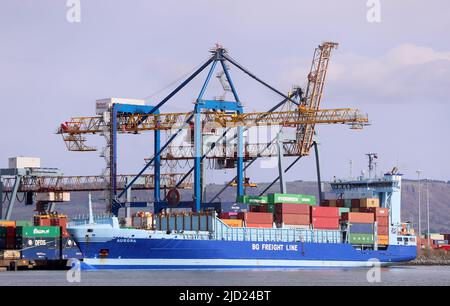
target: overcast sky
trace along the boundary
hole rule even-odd
[[[187,73],[207,59],[209,49],[217,42],[223,44],[233,57],[257,75],[284,92],[288,92],[293,84],[304,86],[314,48],[323,41],[335,41],[340,43],[339,49],[334,52],[322,103],[323,108],[353,107],[368,113],[372,126],[360,131],[353,131],[344,126],[318,126],[323,174],[324,179],[349,176],[349,161],[353,160],[353,174],[366,167],[365,153],[379,152],[379,171],[386,171],[397,164],[406,177],[415,178],[417,168],[430,178],[449,180],[449,155],[450,107],[448,99],[450,89],[450,1],[381,0],[381,23],[368,23],[366,0],[322,1],[199,1],[153,1],[81,0],[81,23],[67,22],[66,0],[15,1],[1,0],[0,5],[0,66],[1,133],[0,166],[7,167],[7,157],[19,155],[42,157],[43,166],[60,168],[69,175],[99,174],[104,164],[98,153],[68,153],[60,136],[54,134],[59,124],[73,116],[94,115],[96,99],[110,97],[149,98],[149,104],[156,104],[168,91],[149,96]],[[119,167],[121,173],[136,173],[144,165],[143,158],[152,154],[151,138],[149,133],[138,136],[120,136]],[[264,111],[281,99],[232,68],[235,84],[248,111]],[[202,81],[201,77],[161,110],[166,111],[190,111]],[[315,179],[314,158],[305,158],[291,172],[287,179]],[[255,167],[247,173],[255,181],[268,180],[274,176],[273,168],[262,170]],[[101,147],[101,136],[91,136],[90,143]],[[216,177],[221,180],[234,174],[229,171]]]

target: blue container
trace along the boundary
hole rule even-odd
[[[352,223],[350,226],[350,233],[367,234],[373,234],[374,232],[374,228],[373,224],[357,223]]]
[[[0,238],[0,250],[2,250],[6,249],[6,238]]]
[[[23,247],[21,252],[22,256],[22,259],[35,260],[57,260],[61,259],[61,240],[58,238],[28,238],[23,240]]]
[[[82,253],[79,248],[75,241],[70,238],[63,238],[61,247],[62,247],[61,251],[61,255],[62,259],[82,259],[83,257]]]

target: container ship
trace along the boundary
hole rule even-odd
[[[417,253],[416,238],[411,224],[401,222],[400,216],[401,202],[401,175],[394,170],[382,177],[373,179],[360,177],[354,180],[337,180],[331,183],[331,190],[321,202],[313,196],[294,194],[270,194],[261,197],[247,196],[239,198],[237,202],[248,204],[248,210],[227,212],[207,211],[195,213],[181,213],[163,212],[158,214],[138,213],[134,215],[131,226],[125,227],[118,217],[94,217],[91,212],[89,219],[73,219],[67,227],[69,232],[83,253],[83,268],[88,269],[273,269],[351,267],[367,267],[369,261],[377,260],[383,266],[407,262],[415,259]]]

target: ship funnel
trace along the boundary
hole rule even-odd
[[[94,222],[93,212],[92,205],[92,196],[90,192],[88,196],[89,210],[89,224],[93,224]]]

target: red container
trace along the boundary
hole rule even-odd
[[[360,199],[352,199],[351,202],[351,208],[359,208],[360,206]]]
[[[306,204],[294,204],[278,203],[276,204],[275,205],[275,211],[276,213],[289,214],[300,214],[309,215],[310,213],[310,205]]]
[[[318,217],[335,218],[339,218],[339,208],[337,207],[325,207],[315,206],[311,206],[311,216],[314,217]]]
[[[273,226],[272,224],[268,224],[262,223],[263,224],[253,223],[246,223],[246,227],[253,228],[272,228]]]
[[[324,200],[322,201],[320,206],[327,207],[329,206],[329,200]]]
[[[389,227],[382,226],[382,227],[379,226],[377,230],[378,230],[378,235],[389,235]]]
[[[366,208],[365,210],[366,212],[370,212],[375,214],[375,219],[377,219],[379,217],[389,217],[389,209],[387,208]]]
[[[389,226],[389,217],[376,217],[375,219],[379,227],[385,227]]]
[[[349,213],[343,213],[341,217],[342,220],[347,221],[351,223],[374,223],[374,214],[372,213],[364,213],[353,212]]]
[[[240,219],[237,212],[224,212],[220,214],[220,219]]]
[[[339,218],[316,217],[315,217],[313,217],[312,220],[312,224],[315,229],[322,229],[335,230],[339,229]]]
[[[310,223],[310,217],[309,215],[299,214],[278,214],[276,215],[275,216],[275,221],[278,223],[283,223],[287,225],[309,225]]]
[[[272,228],[273,220],[273,215],[272,213],[252,212],[246,212],[244,216],[244,220],[248,227],[248,224],[270,224]]]
[[[345,200],[343,199],[337,199],[336,202],[336,207],[345,207]]]

